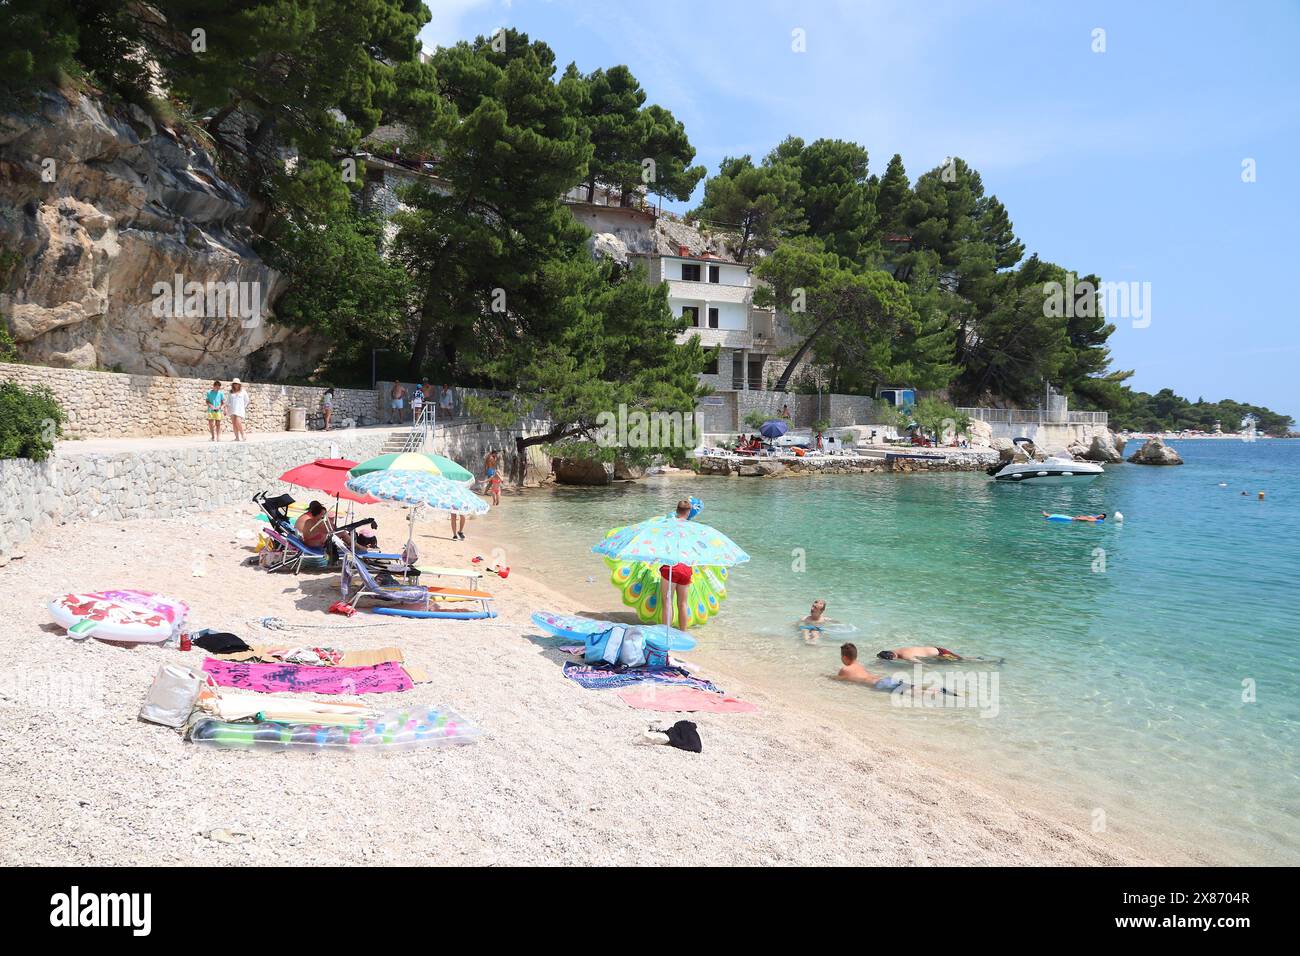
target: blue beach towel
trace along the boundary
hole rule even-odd
[[[625,687],[645,682],[652,682],[678,686],[694,687],[713,693],[722,693],[721,689],[710,681],[694,677],[681,668],[673,667],[651,671],[639,670],[628,670],[620,671],[573,662],[565,662],[563,670],[564,676],[576,682],[586,689],[605,689]]]

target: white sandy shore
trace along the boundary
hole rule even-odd
[[[529,639],[532,609],[583,610],[516,572],[504,581],[489,576],[502,615],[493,622],[391,621],[361,613],[349,620],[324,613],[338,586],[334,574],[272,575],[238,563],[248,553],[234,532],[255,526],[247,508],[185,518],[65,527],[27,544],[25,558],[0,570],[5,603],[0,643],[0,864],[720,864],[1121,864],[1186,861],[1128,848],[1016,805],[1004,795],[891,747],[857,740],[769,695],[753,693],[757,715],[660,715],[630,709],[609,692],[588,691],[561,677],[559,654]],[[433,679],[404,695],[373,695],[371,704],[444,703],[475,719],[485,735],[470,747],[385,754],[226,752],[185,743],[177,733],[136,719],[142,699],[161,661],[183,659],[197,668],[204,652],[72,642],[51,624],[44,604],[53,594],[108,586],[135,586],[174,594],[191,603],[193,623],[232,631],[252,640],[280,637],[250,626],[250,619],[268,615],[322,628],[294,632],[301,642],[358,648],[396,644]],[[424,521],[421,545],[426,561],[459,565],[489,549],[488,537],[508,533],[509,507],[469,525],[470,542],[450,543],[443,520]],[[701,755],[634,743],[651,718],[696,720],[705,746]],[[206,837],[214,829],[246,832],[252,840],[235,846]],[[380,521],[389,538],[403,527],[398,511],[380,507]]]

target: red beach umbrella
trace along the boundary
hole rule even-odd
[[[320,491],[334,497],[364,504],[378,503],[379,499],[365,495],[360,495],[346,488],[349,470],[357,465],[356,461],[345,459],[328,459],[322,458],[296,467],[282,474],[280,480],[297,486]]]

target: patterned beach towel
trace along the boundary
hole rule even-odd
[[[586,689],[604,689],[625,687],[647,682],[695,688],[715,693],[721,693],[720,689],[710,681],[694,677],[684,670],[675,667],[652,671],[643,670],[617,671],[574,662],[565,662],[563,670],[564,676],[578,683]]]
[[[365,667],[326,667],[290,664],[258,663],[244,663],[206,658],[202,669],[212,676],[218,685],[265,693],[285,691],[318,694],[361,694],[405,691],[414,686],[411,677],[399,663],[391,662]]]

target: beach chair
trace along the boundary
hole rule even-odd
[[[270,539],[275,545],[265,567],[270,571],[292,570],[295,575],[299,573],[305,558],[313,558],[328,562],[328,556],[325,550],[308,546],[291,530],[286,532],[269,525],[261,529],[261,533]]]
[[[343,563],[340,586],[344,601],[355,608],[363,597],[389,604],[420,605],[421,610],[430,610],[431,602],[465,604],[477,604],[480,611],[486,613],[491,611],[492,594],[480,590],[418,585],[387,585],[379,581],[374,570],[365,564],[344,540],[335,535],[335,545],[342,557]]]
[[[369,598],[390,604],[419,604],[428,609],[430,594],[429,589],[418,585],[384,585],[377,580],[375,570],[367,565],[348,544],[343,538],[336,534],[331,537],[341,559],[341,573],[340,588],[344,601],[355,608],[362,598]]]

